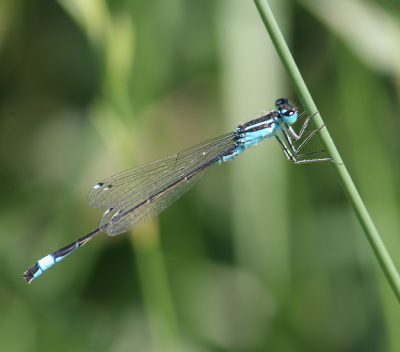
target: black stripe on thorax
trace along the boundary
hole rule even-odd
[[[277,121],[279,117],[279,113],[276,111],[271,111],[271,112],[263,116],[249,121],[245,123],[238,126],[238,132],[241,133],[252,132],[271,127],[272,123],[277,122]],[[259,124],[261,125],[256,126],[252,129],[251,126]],[[265,124],[261,123],[265,121]],[[248,128],[247,130],[245,129]]]

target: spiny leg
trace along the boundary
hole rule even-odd
[[[310,132],[307,137],[300,145],[296,150],[296,154],[302,149],[304,145],[308,143],[308,142],[313,136],[316,133],[324,127],[326,125],[323,125],[317,129],[310,131]],[[304,137],[304,134],[303,135]]]
[[[335,161],[330,158],[321,158],[311,159],[297,160],[297,157],[298,158],[318,153],[325,151],[323,150],[315,151],[299,155],[294,155],[286,145],[283,141],[279,135],[275,135],[283,150],[288,160],[289,160],[296,164],[308,163],[326,161],[330,161],[337,164],[341,165],[341,164]]]
[[[290,150],[286,145],[278,134],[275,135],[275,136],[280,144],[284,153],[288,160],[290,160],[295,163],[298,161],[294,158],[294,156]]]
[[[292,154],[282,140],[279,135],[275,135],[277,139],[280,144],[283,151],[288,160],[294,161],[293,155]]]
[[[318,111],[313,114],[307,117],[299,133],[299,135],[300,137],[304,135],[304,132],[308,125],[309,120],[313,117],[317,115],[319,113]],[[323,127],[323,126],[319,128],[319,129]]]
[[[304,132],[302,136],[300,137],[304,137],[308,135],[314,131],[315,130],[312,130]],[[291,142],[297,141],[296,140],[296,139],[292,137],[291,138]]]
[[[314,134],[324,127],[325,126],[321,126],[320,128],[304,133],[303,135],[307,135],[308,134],[307,138],[301,143],[299,147],[296,148],[293,144],[293,141],[288,134],[288,132],[284,129],[282,129],[282,133],[284,134],[285,138],[287,141],[293,154],[297,154],[303,147],[304,145],[308,143],[308,141],[312,138]]]
[[[310,119],[318,113],[318,112],[315,113],[307,117],[302,126],[298,134],[297,134],[291,126],[287,125],[286,126],[291,135],[293,136],[294,140],[298,140],[303,136],[304,132],[308,125]],[[299,118],[301,116],[300,114]],[[297,120],[296,123],[298,120],[297,118]]]
[[[295,163],[297,164],[308,163],[326,161],[330,161],[336,164],[341,165],[343,164],[338,162],[330,158],[317,158],[315,159],[308,159],[298,160],[296,159]],[[303,154],[298,156],[295,156],[295,158],[299,157],[303,157],[303,156],[320,152],[321,152],[325,151],[323,150],[320,151]]]

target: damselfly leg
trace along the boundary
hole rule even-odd
[[[330,158],[321,158],[309,159],[297,160],[300,158],[314,154],[324,152],[324,150],[313,151],[301,154],[297,154],[309,141],[314,135],[316,133],[324,127],[325,125],[313,130],[309,131],[305,131],[311,118],[319,112],[316,112],[306,118],[298,134],[297,135],[292,126],[286,124],[287,130],[282,128],[282,132],[288,144],[287,146],[280,136],[276,134],[276,136],[288,160],[290,160],[297,164],[302,163],[306,163],[326,161],[330,161],[335,163],[341,165],[341,163],[339,163]],[[307,136],[305,140],[296,148],[293,143],[295,141],[299,141],[303,136]],[[298,117],[300,118],[303,114]],[[297,118],[296,122],[299,120]]]

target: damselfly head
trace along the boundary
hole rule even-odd
[[[276,101],[275,105],[278,111],[280,116],[279,116],[283,121],[285,123],[289,125],[293,124],[297,119],[298,118],[297,113],[297,112],[294,106],[290,104],[288,99],[284,98],[281,98]]]

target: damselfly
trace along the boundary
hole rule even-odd
[[[276,101],[276,110],[238,126],[235,131],[207,141],[175,154],[130,169],[108,178],[96,184],[88,194],[88,204],[105,212],[100,220],[99,228],[41,259],[23,274],[24,279],[29,283],[54,264],[60,261],[75,250],[85,244],[100,232],[104,232],[111,236],[117,235],[127,231],[153,218],[170,205],[193,186],[213,165],[232,159],[249,147],[257,144],[267,137],[276,137],[287,158],[296,164],[325,161],[337,162],[329,158],[303,159],[303,157],[324,151],[322,150],[299,154],[298,153],[311,137],[323,127],[306,132],[305,130],[312,115],[306,119],[297,135],[291,126],[300,117],[287,99],[283,98]],[[304,141],[296,148],[293,143],[305,137]]]

